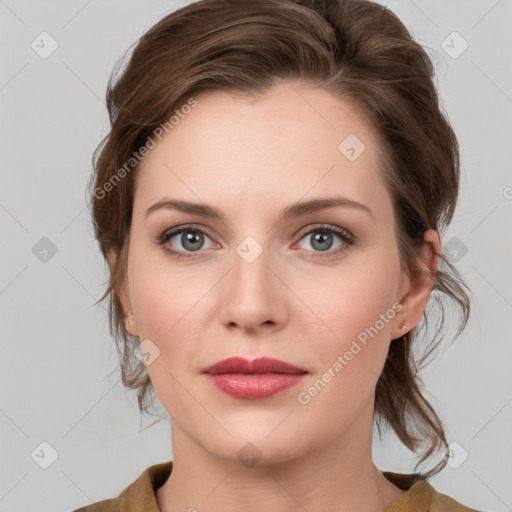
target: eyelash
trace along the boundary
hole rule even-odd
[[[337,254],[343,253],[347,248],[355,243],[357,239],[354,235],[343,229],[328,225],[322,224],[310,230],[302,235],[299,240],[305,238],[315,232],[329,233],[337,235],[345,245],[333,250],[325,251],[313,251],[312,258],[325,258]],[[163,247],[164,252],[179,259],[189,259],[194,257],[194,252],[187,253],[173,249],[166,245],[169,240],[175,236],[184,232],[191,232],[203,234],[211,238],[206,231],[193,225],[187,225],[171,231],[166,231],[157,239],[156,244]],[[324,257],[324,254],[329,255]],[[200,250],[197,252],[203,252]],[[307,252],[312,252],[307,250]]]

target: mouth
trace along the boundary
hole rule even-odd
[[[263,357],[251,361],[238,357],[223,360],[202,370],[207,379],[216,389],[234,397],[244,399],[260,399],[274,395],[300,383],[308,372],[303,369],[286,362],[271,358]]]

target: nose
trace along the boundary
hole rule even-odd
[[[220,284],[222,288],[221,298],[220,315],[221,320],[224,325],[231,328],[237,326],[248,332],[255,332],[263,326],[267,329],[271,328],[278,329],[286,323],[287,309],[286,303],[290,298],[291,293],[283,283],[283,276],[276,259],[271,257],[269,249],[264,248],[249,236],[245,241],[240,244],[232,254],[231,263],[231,269]]]

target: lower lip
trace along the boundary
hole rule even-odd
[[[271,374],[206,374],[207,378],[212,385],[225,393],[238,398],[253,399],[264,398],[278,393],[300,383],[306,374],[282,374],[275,373]]]

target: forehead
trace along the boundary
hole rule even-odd
[[[197,104],[186,114],[181,115],[178,122],[146,156],[139,171],[135,200],[137,209],[166,195],[194,200],[200,199],[210,204],[219,204],[235,195],[256,201],[260,199],[287,204],[308,194],[312,196],[332,195],[333,191],[364,203],[390,202],[378,172],[379,164],[378,147],[370,126],[355,107],[322,89],[305,88],[295,84],[281,84],[264,94],[253,98],[222,91],[210,91],[196,96]]]

